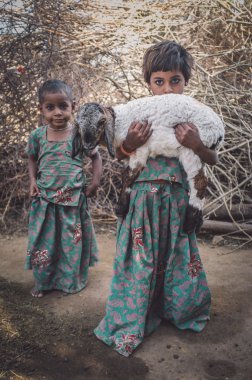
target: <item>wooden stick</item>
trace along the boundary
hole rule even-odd
[[[252,204],[243,204],[241,205],[234,205],[231,207],[227,209],[227,207],[223,205],[216,209],[217,208],[212,206],[212,207],[204,209],[203,214],[209,216],[210,220],[211,219],[217,220],[215,219],[224,220],[230,219],[230,213],[234,219],[237,220],[242,220],[251,219],[252,221]]]
[[[244,223],[238,224],[227,222],[220,221],[206,220],[203,224],[201,230],[207,232],[211,232],[217,234],[233,233],[237,233],[242,234],[244,230],[247,234],[252,236],[252,225],[246,224]]]

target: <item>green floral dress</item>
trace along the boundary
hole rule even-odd
[[[106,307],[106,314],[94,332],[97,337],[122,355],[129,356],[143,340],[145,335],[149,334],[156,329],[162,319],[168,320],[180,329],[189,329],[199,332],[204,328],[209,318],[209,312],[211,297],[202,263],[199,255],[195,234],[185,234],[182,229],[188,198],[188,187],[184,171],[176,158],[166,158],[161,156],[154,159],[149,159],[146,167],[132,187],[129,212],[124,218],[118,220],[117,243],[114,270],[109,298]],[[151,182],[159,179],[161,183]]]
[[[93,266],[98,261],[98,249],[95,235],[87,204],[87,200],[83,192],[85,181],[82,158],[71,159],[72,141],[72,136],[67,141],[57,142],[51,142],[47,140],[47,127],[43,126],[33,131],[28,139],[27,154],[34,156],[38,163],[37,183],[40,194],[32,199],[29,216],[28,245],[25,268],[32,269],[38,291],[45,291],[55,289],[70,293],[78,292],[86,286],[89,266]]]

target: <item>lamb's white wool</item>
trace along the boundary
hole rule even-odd
[[[134,121],[142,121],[146,120],[152,124],[153,133],[149,139],[144,145],[137,149],[134,155],[130,156],[129,161],[129,165],[131,169],[145,166],[149,156],[154,157],[158,155],[162,155],[168,157],[178,157],[183,166],[188,178],[190,189],[190,197],[189,204],[199,209],[203,206],[202,201],[197,197],[193,179],[202,167],[202,163],[200,159],[192,150],[182,146],[176,139],[174,128],[177,124],[186,122],[193,123],[198,129],[200,137],[204,145],[210,148],[215,147],[223,141],[224,135],[224,126],[220,118],[212,109],[205,105],[186,95],[168,94],[169,95],[155,96],[142,98],[131,101],[125,104],[118,105],[113,108],[115,112],[115,136],[114,143],[115,147],[120,146],[125,139],[130,125]]]
[[[224,135],[224,126],[220,118],[212,109],[190,97],[185,95],[171,94],[158,96],[146,97],[138,99],[113,107],[115,118],[112,117],[111,109],[103,107],[96,103],[89,103],[81,106],[76,118],[76,123],[78,132],[76,135],[73,152],[78,151],[78,138],[81,138],[81,143],[84,151],[88,153],[92,151],[96,145],[102,142],[106,144],[110,153],[113,154],[113,147],[119,147],[125,139],[128,132],[129,127],[133,121],[147,121],[152,124],[153,133],[146,143],[136,150],[135,154],[131,155],[129,159],[129,167],[132,169],[145,166],[149,156],[153,157],[160,155],[171,157],[177,157],[183,166],[188,178],[190,189],[189,205],[201,210],[203,205],[203,201],[197,194],[194,181],[195,176],[199,173],[203,166],[199,157],[191,150],[181,145],[177,140],[175,136],[175,131],[173,127],[181,123],[193,123],[198,129],[200,137],[204,145],[210,148],[216,148],[223,141]]]

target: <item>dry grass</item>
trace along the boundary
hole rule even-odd
[[[225,143],[219,152],[220,163],[213,168],[207,167],[210,183],[206,207],[217,210],[224,203],[232,219],[232,206],[236,204],[252,204],[251,174],[252,170],[251,148],[252,144],[251,121],[251,47],[252,6],[250,1],[217,0],[204,2],[193,0],[172,0],[168,2],[154,1],[98,1],[31,1],[24,1],[24,8],[10,8],[11,1],[2,6],[0,16],[5,19],[6,28],[2,30],[0,41],[2,56],[0,60],[1,69],[0,79],[2,94],[0,98],[2,117],[0,167],[4,177],[0,189],[0,207],[2,224],[8,227],[7,216],[14,211],[20,218],[26,218],[28,181],[24,151],[25,142],[27,135],[39,121],[36,109],[36,87],[46,79],[54,77],[66,80],[73,86],[78,103],[95,100],[109,105],[146,95],[148,91],[143,82],[141,71],[142,56],[146,48],[155,42],[167,39],[175,40],[189,49],[195,59],[195,72],[186,92],[210,106],[219,113],[226,125],[226,134]],[[96,200],[92,200],[92,211],[94,218],[115,221],[113,206],[116,201],[120,179],[120,164],[113,162],[104,151],[103,156],[105,172],[102,187]],[[20,75],[15,70],[20,65],[24,65],[24,73]],[[86,171],[90,171],[90,165],[86,163]],[[245,239],[252,239],[244,232]]]

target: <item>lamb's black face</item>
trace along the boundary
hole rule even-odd
[[[94,148],[100,143],[104,143],[104,132],[106,121],[102,107],[96,103],[87,103],[79,108],[76,118],[76,125],[80,133],[82,149],[84,150],[85,154],[90,155]]]

